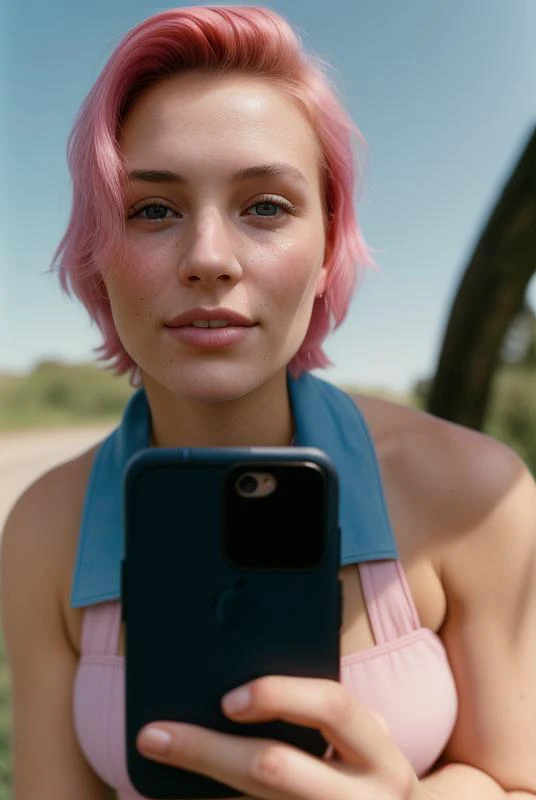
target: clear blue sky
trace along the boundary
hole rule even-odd
[[[366,240],[374,250],[382,273],[369,273],[353,303],[348,319],[329,341],[327,351],[337,365],[324,374],[331,380],[403,391],[433,371],[452,298],[481,229],[536,122],[536,0],[334,0],[283,0],[271,4],[300,29],[305,44],[333,64],[347,106],[368,141],[370,154],[360,214]],[[0,15],[0,162],[2,185],[0,205],[0,371],[23,371],[42,358],[89,359],[100,340],[81,306],[62,296],[56,279],[45,274],[70,213],[70,182],[65,159],[66,141],[76,112],[115,45],[128,29],[151,14],[172,7],[145,0],[94,0],[89,4],[66,0],[27,0],[3,5]],[[529,288],[530,303],[536,308],[536,281]]]

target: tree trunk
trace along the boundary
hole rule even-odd
[[[501,344],[511,322],[522,307],[527,286],[536,269],[536,133],[535,129],[483,232],[462,280],[453,304],[427,406],[430,413],[475,429],[482,429],[485,419],[493,376],[499,361]]]

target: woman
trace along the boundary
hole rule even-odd
[[[62,282],[81,299],[104,334],[102,355],[144,388],[141,397],[150,415],[151,443],[156,446],[290,445],[301,421],[288,390],[308,386],[328,403],[342,395],[306,373],[328,362],[320,347],[331,325],[344,319],[358,268],[372,264],[353,213],[352,124],[312,58],[305,55],[284,19],[264,8],[195,8],[164,11],[134,28],[118,46],[81,109],[71,138],[69,157],[74,193],[72,217],[57,254]],[[237,796],[283,800],[333,800],[536,797],[536,696],[536,490],[530,472],[508,448],[486,436],[385,401],[358,396],[342,440],[349,453],[357,439],[370,467],[370,502],[388,535],[394,530],[397,547],[350,558],[340,571],[344,592],[341,683],[269,676],[222,700],[224,711],[239,722],[281,718],[320,729],[333,746],[333,757],[320,760],[278,743],[242,739],[162,720],[139,735],[139,749],[149,758],[202,773],[237,788]],[[15,800],[101,800],[112,787],[123,798],[137,798],[125,772],[122,709],[123,644],[115,575],[105,575],[97,536],[109,536],[110,473],[116,480],[122,471],[114,458],[135,436],[126,413],[120,435],[44,475],[19,499],[6,525],[2,546],[2,609],[13,684]]]

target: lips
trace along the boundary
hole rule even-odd
[[[231,309],[221,307],[214,309],[198,308],[187,311],[174,317],[164,324],[169,328],[178,328],[190,326],[195,322],[205,321],[209,322],[213,321],[219,323],[226,322],[228,326],[239,327],[251,327],[256,324],[249,318]]]

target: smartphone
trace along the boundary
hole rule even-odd
[[[338,522],[338,484],[335,466],[324,452],[313,448],[202,448],[198,449],[150,449],[139,452],[127,465],[124,483],[125,556],[122,565],[122,611],[125,624],[125,679],[127,762],[130,779],[137,791],[150,798],[220,798],[237,796],[237,790],[200,774],[155,763],[139,754],[135,740],[142,726],[156,720],[184,721],[227,733],[282,740],[319,757],[327,751],[327,742],[317,730],[280,721],[241,725],[224,716],[220,708],[221,697],[229,690],[267,674],[339,679],[339,633],[341,624],[340,537]]]

